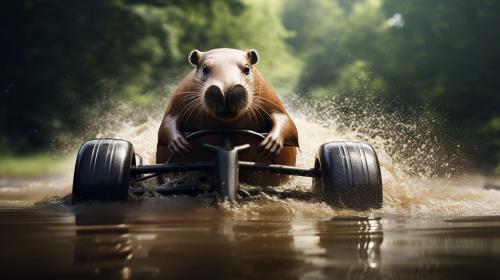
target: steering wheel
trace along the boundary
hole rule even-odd
[[[267,135],[267,133],[261,133],[250,130],[236,129],[209,129],[205,130],[201,130],[193,132],[185,132],[186,141],[187,140],[193,140],[204,136],[218,134],[244,134],[255,137],[259,140],[264,140]]]
[[[236,134],[242,135],[246,135],[251,136],[261,141],[264,140],[268,133],[260,133],[252,130],[236,129],[206,129],[192,132],[184,132],[184,135],[187,141],[192,141],[199,138],[210,135],[238,135]],[[176,157],[173,154],[167,161],[168,164]]]

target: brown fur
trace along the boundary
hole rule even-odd
[[[176,157],[176,161],[196,161],[210,159],[214,155],[201,148],[201,143],[219,144],[219,137],[215,136],[202,138],[187,145],[180,131],[194,131],[204,129],[229,128],[254,130],[260,132],[269,132],[265,141],[274,143],[274,150],[266,147],[250,136],[236,136],[232,139],[235,146],[248,143],[252,145],[250,149],[240,154],[240,160],[291,165],[295,165],[296,157],[296,147],[298,147],[298,135],[296,127],[277,94],[252,64],[257,62],[252,60],[250,53],[231,49],[216,49],[201,54],[199,58],[195,57],[192,61],[197,67],[190,72],[180,83],[175,91],[170,97],[164,117],[159,129],[156,159],[158,163],[166,162],[173,154],[179,155],[186,154]],[[221,119],[205,110],[202,97],[208,81],[221,81],[221,87],[226,87],[225,81],[229,80],[228,75],[233,75],[233,80],[238,78],[237,68],[233,67],[234,62],[239,63],[239,61],[246,62],[251,68],[251,79],[243,75],[240,79],[248,88],[251,93],[249,107],[241,111],[236,118],[229,120]],[[247,174],[242,173],[240,178],[250,184],[265,185],[276,185],[286,181],[287,176],[257,173]],[[204,66],[204,59],[210,60],[214,65],[211,79],[204,82],[200,81],[200,67]],[[272,156],[267,158],[259,154],[259,148],[264,150]],[[182,150],[189,146],[190,151],[185,154]]]

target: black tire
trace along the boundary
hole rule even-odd
[[[133,146],[129,141],[114,139],[97,139],[90,140],[81,145],[76,161],[72,192],[74,201],[97,200],[127,200],[129,185],[131,183],[130,168],[136,166],[136,159]]]
[[[383,193],[380,167],[376,153],[370,145],[362,143],[352,142],[329,142],[321,145],[315,161],[315,167],[321,169],[321,177],[313,181],[314,188],[326,197],[331,206],[341,208],[349,208],[358,210],[375,209],[381,208],[383,203]]]

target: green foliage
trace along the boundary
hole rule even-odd
[[[0,10],[2,42],[1,51],[4,58],[0,78],[0,133],[4,147],[20,152],[47,147],[58,136],[78,132],[85,123],[90,107],[106,107],[106,103],[117,99],[138,105],[150,103],[152,99],[150,95],[144,94],[165,81],[172,81],[184,74],[189,67],[186,57],[190,50],[196,48],[204,50],[220,47],[257,48],[266,58],[262,68],[267,72],[274,73],[271,78],[284,79],[291,70],[282,66],[279,72],[273,72],[276,66],[292,60],[282,39],[287,34],[280,21],[280,5],[259,17],[253,16],[264,7],[264,2],[242,2],[238,0],[196,1],[171,1],[163,0],[135,1],[115,0],[111,1],[93,0],[85,1],[41,0],[3,1]],[[258,25],[274,33],[267,36],[265,44],[260,39]],[[275,18],[271,22],[268,17]]]
[[[299,84],[304,95],[366,98],[374,94],[394,110],[410,107],[426,108],[431,115],[444,117],[454,129],[454,136],[463,146],[475,166],[492,166],[500,161],[498,157],[500,136],[494,125],[500,113],[500,60],[498,54],[500,47],[500,38],[497,30],[500,25],[500,1],[447,0],[443,1],[379,0],[335,1],[318,0],[309,1],[292,0],[285,10],[285,26],[295,32],[295,37],[288,40],[291,46],[302,53],[305,61]]]
[[[66,172],[73,167],[73,159],[67,159],[45,154],[34,154],[27,156],[15,156],[9,155],[0,156],[0,177],[15,177],[38,176],[45,176],[56,173]]]
[[[361,60],[357,60],[345,66],[337,73],[338,79],[334,84],[326,87],[322,87],[315,89],[310,93],[313,97],[320,98],[324,98],[333,96],[339,99],[354,99],[361,100],[372,97],[377,94],[385,91],[386,85],[384,80],[380,78],[375,78],[373,74],[370,73],[369,65],[367,61]]]
[[[499,141],[500,135],[489,133],[490,129],[486,129],[500,113],[500,81],[498,77],[500,70],[500,60],[498,56],[500,45],[497,28],[500,24],[500,3],[496,1],[419,1],[417,5],[412,1],[404,1],[386,0],[384,9],[388,15],[398,11],[404,15],[405,23],[404,28],[388,30],[387,36],[394,48],[390,55],[385,53],[384,61],[391,59],[392,63],[384,64],[380,63],[380,71],[390,84],[396,85],[388,94],[392,96],[400,96],[399,91],[403,91],[414,98],[402,98],[407,102],[428,102],[456,127],[456,137],[462,140],[470,154],[476,155],[476,163],[485,166],[490,166],[496,161],[494,150],[498,151],[498,146],[494,143]],[[399,61],[405,61],[408,67],[396,68]]]
[[[301,70],[301,62],[291,51],[285,41],[291,34],[285,27],[282,22],[282,16],[281,14],[285,1],[281,0],[272,1],[260,0],[244,0],[246,7],[245,12],[240,16],[237,24],[233,30],[235,38],[238,33],[246,35],[236,44],[236,48],[243,49],[257,49],[261,58],[257,66],[263,73],[266,78],[272,81],[274,86],[289,88],[295,85],[298,76]]]
[[[500,116],[495,116],[485,125],[480,125],[481,129],[480,134],[490,140],[486,143],[490,144],[485,148],[487,153],[491,155],[496,162],[496,167],[494,170],[498,176],[500,173]]]
[[[304,69],[299,83],[303,94],[316,87],[329,87],[337,83],[341,78],[342,68],[348,67],[357,60],[363,60],[367,62],[374,60],[372,56],[375,43],[384,22],[380,9],[381,1],[374,0],[368,1],[353,1],[348,5],[343,5],[339,2],[323,0],[308,1],[292,0],[285,10],[285,22],[287,27],[295,31],[296,36],[289,41],[293,48],[303,53],[305,60]],[[349,7],[344,11],[345,6]]]
[[[49,144],[56,133],[67,130],[77,131],[86,113],[87,107],[98,100],[120,95],[129,95],[151,83],[155,64],[159,63],[164,55],[159,39],[154,36],[154,30],[133,11],[132,7],[121,1],[104,1],[96,0],[82,2],[54,0],[50,1],[7,1],[2,4],[2,25],[9,28],[2,31],[3,44],[2,53],[6,59],[1,77],[1,134],[8,135],[9,144],[19,150],[34,147],[43,147]]]

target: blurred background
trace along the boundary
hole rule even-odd
[[[500,174],[500,37],[498,31],[500,24],[500,1],[492,0],[473,1],[467,0],[272,0],[216,0],[212,1],[168,0],[98,0],[78,1],[56,0],[11,0],[0,3],[0,54],[0,176],[51,171],[66,163],[58,159],[77,135],[84,135],[91,129],[120,119],[109,119],[109,115],[123,107],[134,107],[129,116],[139,122],[146,116],[142,113],[165,107],[166,98],[176,83],[191,69],[186,57],[191,49],[207,50],[222,47],[257,50],[261,57],[258,67],[285,99],[315,101],[326,104],[348,102],[360,105],[346,108],[346,113],[359,113],[356,108],[363,108],[361,113],[382,115],[397,112],[401,118],[411,118],[424,130],[435,131],[463,153],[465,168],[489,174]]]

